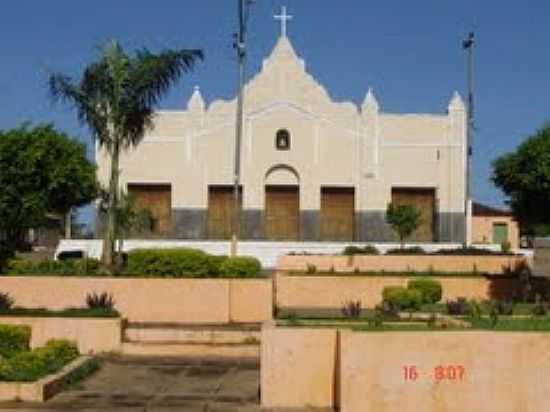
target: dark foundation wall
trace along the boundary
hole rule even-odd
[[[206,239],[207,235],[207,209],[177,208],[179,209],[172,209],[172,213],[171,217],[172,221],[172,229],[174,237],[180,239]]]
[[[244,239],[259,240],[263,240],[265,236],[264,229],[264,214],[263,210],[257,209],[246,209],[248,210],[243,210],[241,218],[241,237]]]
[[[391,228],[385,221],[385,211],[364,211],[355,213],[355,239],[349,239],[361,242],[383,242],[396,241],[396,237]],[[208,211],[204,209],[172,209],[172,237],[183,239],[208,239],[207,222]],[[440,213],[437,218],[436,235],[436,241],[463,243],[465,229],[464,224],[465,218],[462,213]],[[264,223],[264,211],[257,209],[248,209],[243,211],[241,222],[241,239],[265,240]],[[301,210],[300,215],[300,241],[320,241],[320,212],[316,210]]]
[[[397,238],[390,225],[385,222],[385,211],[368,211],[356,213],[356,227],[357,225],[356,235],[357,241],[366,242],[382,242],[397,241]],[[440,213],[436,218],[436,225],[435,242],[463,243],[465,236],[465,216],[461,213]]]
[[[316,241],[320,240],[320,212],[317,210],[301,210],[300,213],[300,240],[305,241]]]
[[[385,222],[385,211],[363,211],[359,212],[356,212],[356,240],[362,242],[385,242],[394,241],[394,236],[391,227]]]

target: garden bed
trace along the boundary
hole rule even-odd
[[[44,345],[49,341],[53,339],[66,339],[75,342],[80,353],[85,354],[120,351],[121,343],[122,320],[118,318],[63,317],[20,316],[2,315],[0,317],[0,325],[23,326],[29,327],[32,331],[30,339],[30,348],[38,348]]]
[[[53,397],[67,387],[84,378],[95,371],[99,367],[94,358],[87,356],[81,356],[65,366],[59,371],[53,374],[41,378],[34,382],[0,382],[0,401],[44,402]]]
[[[523,256],[509,255],[444,255],[435,254],[431,255],[417,255],[413,256],[401,255],[367,255],[333,256],[295,255],[282,256],[278,259],[277,266],[278,271],[300,272],[313,274],[317,272],[350,273],[379,272],[402,273],[415,272],[432,273],[499,274],[514,273],[527,265],[526,260]]]
[[[417,279],[417,276],[359,276],[353,275],[347,276],[338,274],[328,275],[290,275],[280,272],[275,275],[276,305],[277,311],[320,310],[340,311],[345,303],[351,301],[359,301],[363,308],[372,307],[380,303],[383,289],[389,286],[405,286],[410,280]],[[430,278],[441,283],[443,291],[442,301],[452,300],[463,297],[469,300],[473,299],[481,301],[494,299],[503,300],[511,300],[521,290],[521,281],[516,277],[465,277],[435,276]]]
[[[81,378],[94,370],[94,364],[90,358],[80,356],[76,343],[66,340],[49,340],[43,345],[33,348],[31,342],[31,328],[27,326],[0,325],[0,401],[15,400],[34,401],[41,402],[52,396],[60,390],[65,383]]]
[[[80,307],[89,293],[107,293],[113,297],[115,308],[124,318],[131,322],[209,323],[215,324],[259,322],[271,319],[273,300],[271,279],[163,279],[149,278],[81,277],[8,276],[0,278],[0,292],[8,293],[18,304],[27,308],[43,308],[56,311],[71,307]]]

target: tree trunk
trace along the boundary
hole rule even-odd
[[[65,232],[65,239],[71,239],[72,237],[72,230],[71,224],[72,226],[71,217],[72,219],[71,213],[71,209],[69,209],[69,210],[65,215],[65,222],[64,226]]]
[[[114,138],[115,142],[113,144],[113,148],[111,156],[111,173],[109,185],[109,192],[107,212],[106,224],[103,242],[103,262],[108,268],[113,269],[114,267],[114,258],[116,235],[116,210],[118,202],[119,170],[119,146],[118,139]]]

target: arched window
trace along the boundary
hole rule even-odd
[[[277,150],[290,150],[290,133],[285,129],[281,129],[277,131],[275,145]]]

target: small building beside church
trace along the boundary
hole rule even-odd
[[[384,219],[388,203],[413,204],[422,210],[422,221],[411,240],[425,242],[463,242],[465,233],[466,109],[461,97],[455,92],[440,113],[393,113],[384,111],[371,88],[365,91],[365,98],[360,107],[351,102],[335,102],[327,91],[306,69],[306,64],[295,51],[288,36],[283,32],[258,73],[246,84],[241,158],[240,225],[241,239],[325,241],[390,241],[396,238]],[[138,205],[151,211],[155,219],[155,236],[177,239],[225,239],[230,238],[234,205],[232,190],[234,164],[236,100],[216,100],[207,106],[197,86],[184,110],[158,111],[152,128],[138,146],[123,153],[120,160],[120,185],[136,197]],[[109,173],[109,158],[99,148],[96,155],[100,183],[107,185]]]
[[[512,249],[516,249],[520,247],[520,228],[511,211],[493,207],[474,201],[472,211],[472,229],[473,227],[472,238],[473,242],[479,244],[494,244],[501,245],[508,241]]]

